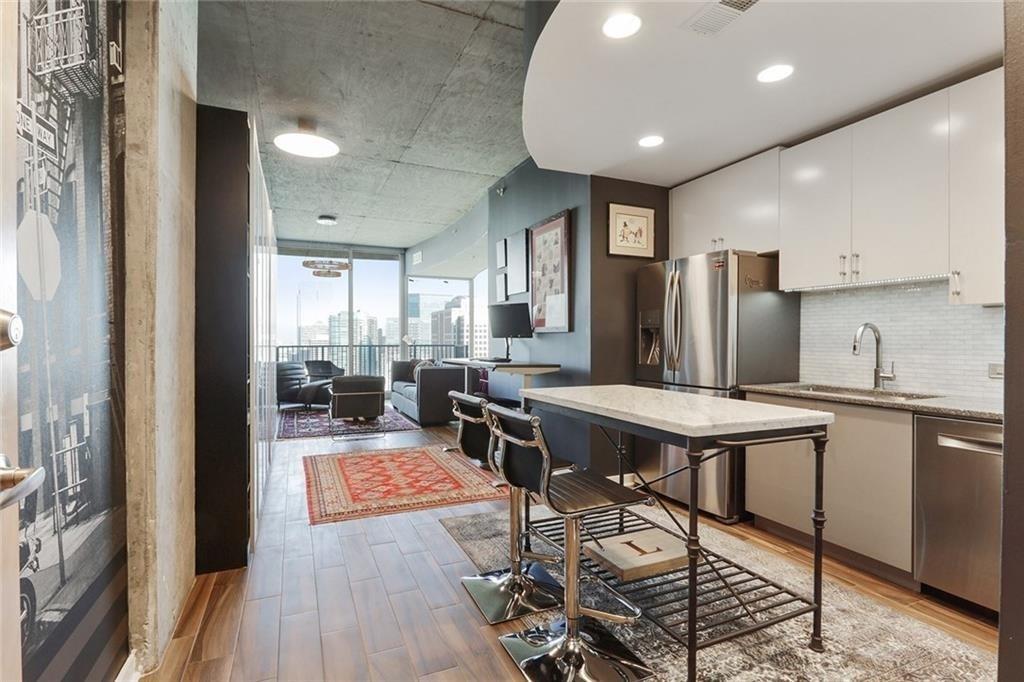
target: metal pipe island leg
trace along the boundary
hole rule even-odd
[[[822,568],[823,546],[823,530],[826,520],[823,505],[823,471],[827,437],[814,438],[815,462],[815,499],[812,517],[814,529],[814,556],[813,599],[815,608],[813,612],[813,629],[809,649],[818,652],[824,652],[824,647],[821,634],[822,616]]]
[[[688,536],[686,542],[688,554],[687,629],[687,678],[689,682],[696,682],[697,647],[697,610],[698,566],[701,547],[698,534],[698,522],[699,476],[702,452],[693,452],[688,451],[687,455],[690,480],[689,481]]]

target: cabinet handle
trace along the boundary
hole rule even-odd
[[[957,297],[961,295],[962,292],[960,279],[961,273],[958,269],[951,272],[952,276],[952,295]]]
[[[845,282],[847,272],[846,271],[846,265],[847,255],[842,253],[839,257],[840,261],[840,265],[839,274],[841,279]]]
[[[859,279],[860,273],[860,253],[852,253],[851,256],[851,275]]]

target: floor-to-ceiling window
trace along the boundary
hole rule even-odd
[[[352,269],[352,291],[351,322],[353,351],[351,371],[355,374],[385,376],[387,387],[391,382],[391,363],[401,358],[401,262],[392,255],[357,251],[353,252]]]
[[[345,257],[317,257],[305,255],[277,255],[277,362],[315,360],[329,360],[348,372],[350,368],[349,312],[350,308],[350,261],[346,253]],[[326,261],[337,264],[334,268],[316,268],[316,261]]]
[[[347,373],[384,376],[390,386],[391,362],[406,358],[439,359],[471,355],[478,346],[486,352],[486,272],[474,279],[460,278],[411,277],[406,280],[404,305],[402,281],[403,271],[400,251],[359,247],[323,250],[282,246],[277,257],[276,355],[278,362],[329,360]]]
[[[469,347],[474,319],[472,300],[471,280],[456,278],[410,277],[407,283],[407,298],[408,332],[405,339],[409,357],[437,359],[451,357],[466,357],[469,353]]]
[[[489,297],[489,281],[488,270],[485,269],[476,275],[472,281],[474,319],[471,348],[471,356],[479,358],[491,356],[490,347],[490,339],[488,309]]]

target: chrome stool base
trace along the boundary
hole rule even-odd
[[[603,682],[625,682],[648,679],[654,676],[654,671],[646,665],[609,631],[596,621],[588,618],[581,619],[578,635],[572,641],[566,633],[564,617],[546,626],[539,626],[517,633],[502,636],[498,639],[526,679],[532,682],[568,682],[572,681]]]
[[[523,575],[517,576],[513,575],[510,569],[503,569],[461,579],[463,585],[488,623],[492,625],[562,606],[562,587],[546,570],[539,562],[523,562]]]

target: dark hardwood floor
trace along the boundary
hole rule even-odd
[[[198,576],[161,667],[148,680],[379,680],[389,682],[467,680],[493,681],[522,679],[497,642],[497,636],[518,628],[517,622],[491,628],[484,623],[458,579],[477,570],[439,522],[440,518],[506,508],[505,502],[484,502],[315,526],[308,525],[301,457],[308,454],[395,448],[454,441],[454,428],[438,427],[359,440],[301,439],[275,442],[273,464],[260,534],[249,569]],[[927,597],[875,578],[831,560],[826,560],[826,575],[980,647],[996,649],[996,627]],[[803,563],[810,564],[810,554],[804,549],[747,525],[717,526],[720,530]]]

